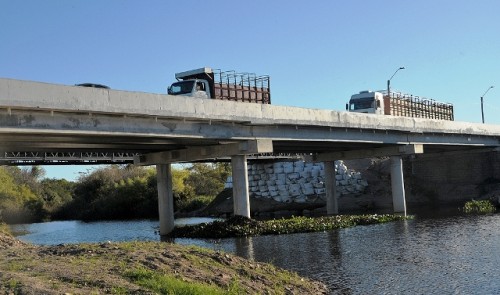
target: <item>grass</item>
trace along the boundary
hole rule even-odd
[[[188,282],[170,275],[162,274],[143,268],[137,268],[135,269],[126,271],[124,275],[130,279],[136,284],[158,293],[162,294],[191,295],[204,295],[233,294],[237,294],[239,293],[227,292],[230,290],[224,290],[216,286],[197,282]]]
[[[324,231],[361,225],[375,224],[408,219],[413,218],[404,216],[387,214],[381,215],[374,214],[370,215],[343,215],[324,217],[297,217],[260,221],[238,216],[233,217],[227,220],[213,222],[175,228],[170,235],[174,237],[205,238],[220,238],[263,235],[273,235]]]
[[[493,205],[491,201],[487,200],[473,200],[466,202],[463,208],[463,211],[468,214],[488,214],[493,213],[496,211],[496,207]]]

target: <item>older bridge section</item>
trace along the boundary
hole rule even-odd
[[[499,145],[500,127],[491,125],[389,116],[382,116],[314,109],[223,101],[156,94],[49,84],[0,78],[0,162],[7,165],[40,164],[68,165],[76,163],[89,164],[134,162],[143,165],[157,165],[160,215],[160,233],[165,234],[173,229],[173,206],[170,164],[182,162],[231,160],[233,171],[234,214],[250,216],[247,168],[247,159],[263,157],[276,157],[301,154],[307,160],[325,162],[328,214],[338,213],[333,160],[385,156],[391,156],[391,173],[394,211],[405,215],[406,209],[401,156],[406,154],[464,152],[480,149],[496,149]]]

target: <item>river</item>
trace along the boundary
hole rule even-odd
[[[500,214],[479,216],[452,216],[436,218],[417,218],[413,220],[383,224],[356,227],[326,232],[216,240],[176,239],[175,242],[181,244],[191,244],[229,252],[253,260],[272,263],[277,266],[297,272],[302,275],[325,282],[330,288],[333,294],[500,294]],[[30,232],[18,238],[37,244],[45,244],[137,240],[160,240],[157,233],[158,221],[142,221],[84,223],[77,221],[54,222],[14,226],[14,230],[25,230]],[[178,224],[203,221],[196,219],[179,219]]]

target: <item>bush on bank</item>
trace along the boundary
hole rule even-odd
[[[279,219],[259,221],[240,216],[235,216],[226,220],[189,226],[176,227],[170,235],[172,237],[203,238],[223,238],[262,235],[273,235],[325,231],[335,229],[350,227],[357,225],[364,225],[411,219],[412,217],[407,217],[387,214],[381,215],[374,214],[370,215],[342,215],[323,217],[294,217],[287,219]]]

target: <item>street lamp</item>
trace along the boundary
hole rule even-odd
[[[406,68],[403,66],[401,67],[399,67],[394,73],[391,77],[391,78],[387,80],[387,95],[390,96],[390,82],[392,79],[396,74],[399,70],[402,70]]]
[[[486,91],[481,97],[481,108],[482,122],[484,125],[484,117],[483,102],[483,98],[490,89],[494,88],[494,86],[490,86]]]

